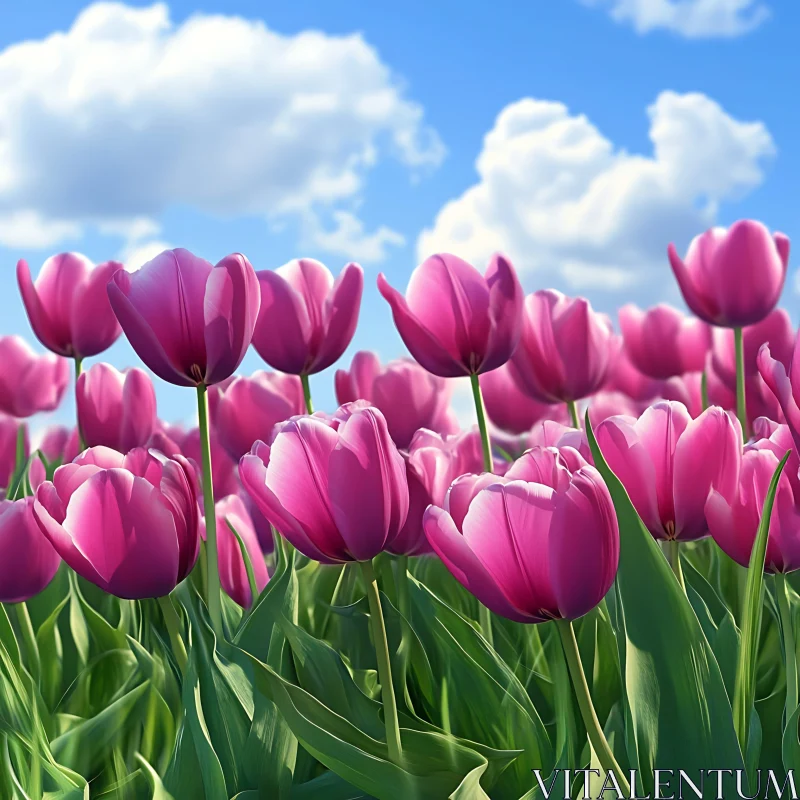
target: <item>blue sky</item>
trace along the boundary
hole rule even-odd
[[[798,238],[796,189],[800,168],[800,111],[792,99],[800,76],[795,52],[800,10],[796,3],[705,0],[538,0],[492,4],[408,1],[402,4],[297,0],[291,3],[226,2],[96,4],[28,1],[3,11],[0,34],[0,310],[4,332],[31,337],[13,275],[17,258],[27,257],[35,275],[45,257],[60,250],[78,250],[96,261],[129,256],[134,262],[161,244],[186,247],[213,261],[234,250],[246,253],[257,269],[274,268],[297,256],[316,256],[337,273],[349,259],[365,267],[366,288],[359,330],[342,366],[358,348],[376,349],[385,361],[404,352],[387,307],[374,286],[379,271],[402,288],[422,254],[447,248],[483,266],[488,254],[498,248],[510,254],[528,291],[550,286],[590,297],[596,307],[611,313],[624,302],[681,304],[664,256],[669,240],[681,248],[706,227],[750,216]],[[192,395],[157,382],[160,415],[170,421],[191,416]],[[333,368],[311,380],[318,407],[333,406]],[[120,368],[139,362],[123,340],[103,356]],[[793,256],[783,304],[793,313],[796,300]],[[250,352],[241,371],[260,369],[258,356]],[[72,406],[66,402],[55,418],[69,420]]]

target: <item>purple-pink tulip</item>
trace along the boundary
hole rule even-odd
[[[711,329],[704,321],[686,316],[669,305],[660,304],[645,311],[630,303],[619,310],[619,320],[625,348],[632,364],[645,375],[653,379],[664,380],[690,372],[703,371],[706,355],[711,345]]]
[[[17,458],[17,445],[20,430],[22,430],[23,444],[22,456],[27,459],[30,453],[27,424],[13,417],[0,413],[0,488],[8,487],[11,478],[15,471]]]
[[[50,464],[58,462],[62,464],[71,462],[81,451],[78,431],[77,427],[70,428],[59,425],[48,426],[44,432],[38,448]]]
[[[710,324],[725,327],[744,327],[761,321],[775,308],[783,288],[787,271],[790,246],[788,237],[780,233],[771,234],[762,223],[752,220],[740,220],[728,229],[714,227],[692,240],[684,260],[680,258],[673,243],[669,245],[668,254],[670,263],[687,305],[701,319]]]
[[[576,401],[595,393],[603,386],[615,353],[612,325],[607,316],[594,312],[588,300],[581,298],[569,298],[554,290],[541,290],[525,297],[523,334],[520,343],[511,360],[512,370],[521,389],[540,402],[550,403]]]
[[[762,344],[757,357],[757,364],[760,375],[772,394],[776,398],[785,417],[786,422],[794,440],[796,450],[800,451],[800,345],[800,334],[798,336],[788,365],[773,357],[770,344]]]
[[[121,263],[110,261],[95,266],[85,257],[76,253],[63,253],[46,259],[37,279],[33,283],[27,262],[21,259],[17,264],[17,280],[28,317],[34,333],[43,345],[58,355],[78,359],[96,355],[108,349],[120,335],[120,326],[110,306],[105,287],[115,274],[124,271]]]
[[[33,515],[33,497],[16,500],[0,500],[0,602],[7,603],[23,602],[38,594],[48,585],[55,575],[61,562],[61,558],[41,531]]]
[[[570,448],[578,451],[586,463],[593,464],[590,446],[585,432],[553,420],[546,420],[534,425],[528,437],[528,448],[550,448],[554,447],[560,450]]]
[[[682,403],[662,401],[647,409],[638,419],[621,416],[608,418],[596,428],[597,442],[609,466],[624,485],[633,504],[646,527],[656,539],[687,541],[701,538],[709,534],[704,507],[710,491],[714,488],[728,497],[738,483],[741,460],[741,429],[736,418],[717,407],[711,407],[693,420]]]
[[[237,461],[233,459],[222,445],[213,427],[210,433],[210,443],[212,474],[213,492],[215,499],[238,493],[240,487],[237,474]],[[179,446],[180,449],[166,454],[171,457],[178,453],[193,461],[199,471],[202,463],[201,436],[199,428],[194,428],[185,434],[179,443],[172,438],[154,437],[153,446],[160,449],[155,442],[159,441],[163,446]]]
[[[343,404],[363,399],[380,409],[386,420],[390,434],[397,447],[407,449],[416,431],[423,428],[444,434],[455,433],[458,429],[458,425],[449,407],[452,386],[443,378],[431,374],[412,359],[402,358],[389,362],[383,369],[378,358],[373,352],[361,351],[354,356],[350,370],[337,370],[335,377],[336,396],[339,403]]]
[[[523,292],[513,267],[508,259],[500,255],[493,256],[484,276],[464,260],[449,254],[437,254],[426,259],[412,274],[405,297],[390,285],[382,273],[378,278],[378,288],[391,307],[395,324],[403,341],[413,357],[429,372],[442,377],[454,377],[488,372],[506,364],[516,348],[521,336]]]
[[[637,417],[649,406],[647,402],[634,400],[622,392],[601,391],[591,396],[588,409],[591,424],[594,429],[603,421],[611,417],[620,415]]]
[[[124,454],[133,448],[146,446],[155,429],[157,420],[155,390],[149,376],[142,369],[132,368],[122,373],[107,363],[98,363],[79,376],[76,387],[77,415],[81,432],[87,446],[107,446]]]
[[[784,416],[779,403],[762,377],[758,374],[745,376],[745,388],[747,400],[747,413],[748,425],[752,425],[755,419],[766,416],[778,422],[784,422]],[[707,391],[710,404],[719,406],[727,410],[735,411],[737,407],[736,390],[720,378],[712,367],[709,359],[709,364],[706,370],[707,386]]]
[[[369,560],[381,552],[401,529],[408,513],[409,495],[404,461],[389,435],[385,419],[377,408],[344,409],[331,419],[315,416],[297,417],[278,427],[270,445],[257,441],[251,453],[241,458],[239,470],[242,483],[266,518],[304,555],[324,563]]]
[[[113,595],[128,599],[140,599],[167,595],[189,574],[197,558],[199,547],[199,513],[195,473],[189,462],[179,456],[175,460],[158,458],[142,447],[123,455],[105,446],[85,450],[72,463],[57,468],[52,482],[43,482],[36,491],[34,515],[41,529],[64,561],[81,576]]]
[[[358,264],[349,263],[336,280],[324,264],[312,259],[297,259],[276,270],[264,270],[257,273],[261,291],[261,308],[253,337],[253,346],[264,361],[279,371],[295,375],[310,375],[326,369],[341,357],[355,333],[363,289],[363,270]]]
[[[425,512],[424,527],[430,544],[456,579],[494,613],[520,622],[535,623],[556,619],[575,619],[587,613],[601,601],[615,579],[619,554],[619,533],[611,497],[598,471],[585,464],[574,470],[558,450],[550,449],[529,454],[523,464],[515,464],[503,478],[486,474],[462,476],[451,486],[443,507],[432,506]],[[580,459],[574,450],[568,457]]]
[[[0,338],[0,412],[17,417],[27,417],[39,412],[52,411],[56,409],[62,400],[70,379],[70,366],[67,360],[51,354],[37,355],[21,337],[13,335]]]
[[[108,286],[108,297],[121,326],[134,349],[145,364],[163,380],[181,386],[213,385],[227,379],[240,364],[250,343],[259,309],[260,292],[256,274],[248,260],[239,253],[227,256],[214,266],[183,248],[163,252],[134,273],[117,272]]]

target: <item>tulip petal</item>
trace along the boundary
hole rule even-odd
[[[492,258],[485,275],[485,280],[489,290],[489,312],[491,323],[489,339],[486,356],[480,367],[479,372],[488,372],[502,366],[511,358],[521,338],[523,326],[524,293],[511,262],[505,257],[496,253]]]
[[[31,277],[29,266],[24,259],[20,259],[17,264],[17,281],[31,327],[38,340],[46,347],[52,351],[62,356],[72,357],[72,353],[68,341],[63,338],[62,331],[57,331],[50,319],[40,299]]]
[[[108,349],[121,334],[121,327],[110,305],[107,290],[108,283],[117,271],[123,269],[123,264],[114,261],[110,261],[96,266],[88,272],[81,289],[74,294],[70,310],[70,328],[74,354],[82,358],[94,356]]]

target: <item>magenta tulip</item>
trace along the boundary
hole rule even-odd
[[[147,445],[150,448],[154,448],[170,458],[176,455],[183,455],[183,447],[188,435],[181,425],[174,425],[166,423],[162,420],[157,420],[155,429]],[[197,435],[199,441],[199,431]]]
[[[49,354],[38,356],[20,336],[5,336],[0,339],[0,412],[17,417],[28,417],[36,413],[56,410],[62,399],[70,379],[70,366],[68,361],[60,357]]]
[[[454,377],[488,372],[506,364],[516,348],[521,336],[523,292],[513,267],[508,259],[500,255],[493,256],[484,276],[464,260],[449,254],[436,254],[427,259],[412,272],[405,297],[389,285],[383,274],[378,276],[378,288],[391,307],[396,327],[411,355],[429,372],[442,377]]]
[[[607,392],[619,392],[638,402],[651,400],[658,397],[661,392],[664,382],[650,377],[639,370],[633,363],[621,337],[615,336],[611,339],[608,374],[601,390]]]
[[[50,464],[58,463],[62,464],[71,462],[81,451],[77,427],[69,428],[58,425],[49,427],[45,430],[38,448]]]
[[[24,305],[34,334],[44,346],[58,355],[78,359],[96,355],[108,349],[120,335],[120,326],[108,301],[106,286],[116,273],[124,272],[122,263],[111,261],[95,266],[85,257],[76,253],[62,253],[46,260],[36,281],[32,281],[27,261],[21,259],[17,264],[17,278]]]
[[[526,477],[513,478],[511,470],[506,477],[466,475],[456,480],[449,491],[443,507],[432,506],[425,512],[424,525],[428,541],[455,578],[491,610],[500,615],[521,622],[536,623],[554,619],[576,619],[591,611],[602,599],[614,581],[619,557],[619,534],[612,501],[600,474],[591,466],[583,465],[573,472],[561,454],[555,448],[530,456],[539,463],[518,468]]]
[[[242,608],[250,608],[254,600],[252,596],[245,564],[238,541],[230,529],[229,523],[243,541],[253,569],[256,587],[259,593],[265,588],[269,579],[267,568],[251,519],[241,498],[235,495],[229,495],[218,502],[215,507],[218,535],[219,570],[222,588]]]
[[[701,319],[710,324],[725,327],[742,327],[752,325],[762,320],[775,308],[783,288],[787,271],[790,245],[788,237],[780,233],[771,234],[762,223],[752,220],[741,220],[728,229],[714,228],[694,238],[683,261],[679,256],[673,243],[669,245],[668,254],[670,263],[687,305]]]
[[[607,419],[596,428],[597,442],[609,466],[624,485],[633,504],[646,527],[656,539],[687,541],[701,538],[709,534],[705,514],[705,504],[711,490],[716,489],[728,497],[738,484],[741,459],[741,429],[736,419],[718,407],[710,407],[693,421],[684,405],[678,402],[662,401],[647,409],[638,419],[620,416]]]
[[[589,302],[583,298],[569,298],[554,290],[542,290],[529,295],[525,299],[523,332],[520,344],[511,360],[512,370],[521,389],[538,401],[552,403],[577,401],[598,391],[604,384],[614,355],[613,332],[610,320],[605,316],[594,312]]]
[[[237,472],[237,462],[228,453],[221,443],[217,434],[212,428],[210,435],[210,442],[213,494],[215,498],[219,498],[238,493],[239,487]],[[201,440],[201,434],[199,428],[195,428],[185,434],[180,444],[180,451],[182,455],[194,462],[199,470],[202,463]],[[161,442],[166,446],[167,442]]]
[[[369,560],[381,552],[402,528],[408,512],[409,496],[404,461],[389,435],[385,419],[378,409],[369,407],[345,411],[344,418],[325,419],[318,416],[295,417],[278,428],[270,445],[257,441],[251,453],[241,458],[239,470],[242,483],[266,518],[302,553],[323,563]]]
[[[123,271],[116,273],[108,286],[108,297],[121,326],[134,349],[145,364],[163,380],[181,386],[213,385],[227,379],[240,364],[250,343],[259,309],[260,295],[257,276],[249,261],[241,254],[228,255],[215,266],[182,248],[162,253],[132,274]]]
[[[8,487],[15,470],[17,461],[17,447],[20,430],[22,431],[22,455],[25,460],[29,457],[29,443],[27,425],[19,420],[0,413],[0,488]]]
[[[660,304],[650,309],[643,311],[630,303],[619,310],[619,320],[626,350],[633,365],[644,374],[651,378],[663,380],[689,372],[703,371],[706,355],[711,345],[711,330],[704,321],[684,316],[680,311],[665,304]]]
[[[443,379],[430,373],[411,359],[403,358],[392,361],[382,368],[378,358],[373,352],[361,351],[354,356],[350,370],[336,370],[335,381],[337,401],[341,404],[363,399],[380,409],[386,420],[390,434],[397,447],[407,449],[417,429],[426,428],[443,434],[454,433],[458,430],[458,425],[449,407],[452,386]]]
[[[151,379],[143,370],[135,368],[120,372],[109,364],[98,363],[79,376],[76,389],[78,423],[87,446],[107,446],[124,454],[133,448],[146,446],[155,429],[157,420],[155,391]]]
[[[747,405],[746,409],[748,425],[752,425],[755,419],[766,416],[778,422],[784,422],[784,417],[780,404],[771,391],[767,384],[759,374],[745,376],[745,387],[747,398]],[[708,397],[711,404],[719,406],[727,410],[736,411],[737,405],[735,388],[732,388],[718,376],[709,363],[706,372]]]
[[[39,527],[34,517],[33,510],[34,498],[28,497],[17,501],[6,500],[0,501],[0,603],[16,603],[26,601],[46,588],[57,572],[61,559]]]
[[[363,288],[363,271],[358,264],[348,263],[336,280],[324,264],[312,259],[295,260],[276,270],[264,270],[257,273],[262,299],[261,308],[253,337],[253,346],[264,361],[279,371],[295,375],[310,375],[326,369],[341,357],[353,337],[357,324]]]
[[[275,425],[297,415],[304,414],[305,406],[302,384],[298,376],[258,371],[250,377],[237,376],[218,396],[211,409],[211,417],[219,442],[235,462],[249,451],[256,440],[268,440]]]
[[[648,402],[637,401],[620,392],[601,391],[591,396],[588,409],[591,425],[596,428],[601,422],[610,417],[620,415],[638,417],[648,406]]]
[[[95,447],[85,451],[70,464],[58,467],[52,481],[41,484],[35,493],[34,514],[41,529],[67,564],[81,576],[108,592],[122,598],[139,599],[167,595],[192,569],[199,551],[199,515],[195,473],[189,462],[178,455],[175,460],[158,458],[143,448],[133,450],[125,455],[106,447]]]
[[[589,464],[593,464],[592,456],[587,437],[584,431],[553,420],[546,420],[534,425],[528,437],[528,448],[547,448],[554,447],[560,450],[567,447],[571,448],[579,452],[583,459]]]
[[[781,361],[773,357],[770,345],[766,344],[762,345],[757,358],[757,363],[760,375],[773,395],[777,400],[784,415],[795,444],[795,449],[800,450],[800,347],[798,343],[800,336],[798,336],[788,367]]]

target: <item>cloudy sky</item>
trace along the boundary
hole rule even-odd
[[[297,256],[317,257],[336,274],[351,259],[365,268],[366,288],[359,330],[344,363],[359,349],[375,349],[385,361],[405,352],[374,282],[380,271],[402,289],[416,264],[431,252],[450,250],[483,267],[493,251],[504,251],[517,266],[527,291],[548,287],[590,297],[596,308],[613,313],[622,302],[681,304],[664,255],[670,240],[682,251],[697,232],[752,216],[800,241],[796,188],[800,179],[800,105],[793,100],[800,76],[796,56],[799,4],[771,0],[497,0],[493,4],[413,0],[398,3],[310,0],[266,4],[250,0],[156,3],[79,3],[72,0],[28,0],[3,10],[0,30],[0,312],[3,332],[31,336],[13,276],[17,258],[28,258],[35,276],[48,254],[76,249],[95,261],[120,258],[132,269],[169,246],[183,246],[212,261],[239,250],[259,269],[274,268]],[[193,394],[160,384],[160,414],[171,421],[191,416]],[[333,405],[333,369],[311,380],[318,407]],[[104,356],[119,368],[139,363],[123,340]],[[794,257],[784,303],[791,311],[797,300]],[[247,373],[262,366],[253,352],[241,368]],[[67,403],[56,417],[70,419]]]

